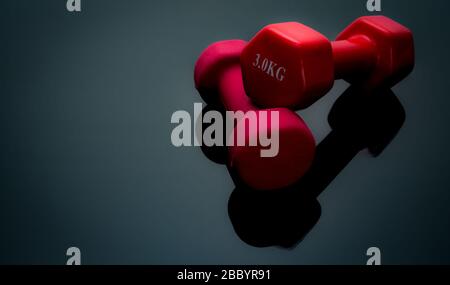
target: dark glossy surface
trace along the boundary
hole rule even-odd
[[[293,20],[302,22],[333,38],[355,18],[367,14],[364,1],[228,1],[90,1],[82,0],[83,10],[78,16],[65,12],[65,0],[27,1],[0,1],[0,227],[0,264],[65,264],[65,250],[71,246],[80,247],[84,264],[366,264],[366,249],[373,246],[380,247],[384,264],[431,264],[450,263],[450,239],[449,143],[448,48],[448,1],[383,1],[384,13],[412,29],[416,40],[417,62],[412,75],[393,89],[396,99],[391,106],[402,106],[406,120],[387,120],[390,111],[379,107],[380,124],[387,125],[388,134],[381,140],[358,140],[358,148],[365,149],[350,160],[356,149],[336,153],[335,145],[349,147],[340,136],[330,136],[331,110],[337,99],[349,86],[339,81],[331,93],[301,114],[310,126],[322,148],[322,172],[308,184],[318,194],[318,201],[295,204],[296,198],[282,195],[273,197],[238,191],[225,166],[207,159],[200,148],[175,148],[170,141],[172,113],[183,108],[193,114],[193,102],[202,102],[193,84],[193,66],[200,52],[213,41],[236,38],[249,39],[255,32],[268,23]],[[269,212],[264,212],[264,202],[275,200]],[[277,215],[288,216],[282,223],[277,223]],[[330,164],[329,153],[340,154]],[[262,222],[254,213],[263,210]],[[251,207],[244,206],[250,201],[260,201]],[[260,229],[267,238],[255,235]],[[261,247],[274,244],[286,246]]]

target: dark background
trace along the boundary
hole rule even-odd
[[[65,264],[65,250],[72,245],[81,248],[83,264],[365,264],[367,247],[376,246],[381,249],[383,264],[450,264],[450,235],[449,142],[448,123],[450,119],[448,86],[449,46],[448,1],[383,1],[383,14],[392,17],[411,29],[415,36],[417,59],[414,73],[393,89],[406,109],[406,122],[396,138],[376,160],[363,151],[341,173],[321,196],[322,217],[303,242],[293,249],[252,247],[241,241],[234,231],[228,216],[227,202],[234,185],[225,167],[209,161],[198,148],[174,148],[170,142],[172,112],[181,109],[193,112],[193,102],[202,102],[193,86],[193,68],[196,58],[207,45],[215,41],[235,38],[248,39],[266,24],[291,20],[303,22],[333,38],[355,18],[367,14],[365,0],[294,1],[146,1],[82,0],[82,13],[66,12],[66,0],[29,1],[13,0],[0,3],[0,264]],[[347,87],[346,83],[338,81],[333,91],[308,110],[301,112],[319,143],[330,131],[326,118],[332,104]]]

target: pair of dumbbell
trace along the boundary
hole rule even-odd
[[[321,34],[301,24],[293,22],[269,25],[259,32],[249,43],[239,40],[217,42],[208,47],[200,56],[195,67],[195,85],[206,102],[220,101],[226,111],[279,111],[279,124],[275,126],[269,123],[267,132],[273,132],[276,126],[279,135],[279,152],[277,156],[269,158],[261,157],[260,152],[264,147],[259,145],[255,147],[245,146],[230,146],[228,150],[228,165],[249,187],[262,190],[278,189],[291,185],[300,179],[310,167],[315,154],[315,139],[304,121],[293,111],[309,106],[328,92],[331,88],[335,79],[344,79],[348,82],[370,88],[392,87],[407,76],[412,71],[414,64],[414,47],[412,34],[407,28],[388,18],[381,16],[360,17],[343,31],[334,42],[330,42]],[[257,133],[246,132],[246,136],[257,136]],[[211,94],[218,94],[219,98],[212,98]]]

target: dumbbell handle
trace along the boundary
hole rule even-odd
[[[245,113],[249,111],[257,111],[257,109],[252,103],[249,97],[245,93],[243,86],[242,79],[242,74],[240,66],[238,62],[237,63],[223,70],[223,73],[219,81],[219,87],[220,99],[226,111],[242,111]]]
[[[331,42],[332,48],[335,72],[335,79],[341,79],[351,77],[360,73],[364,74],[370,72],[375,67],[377,60],[377,56],[375,44],[367,37],[362,35],[360,36],[355,36],[347,40],[344,40]]]

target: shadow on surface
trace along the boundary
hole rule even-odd
[[[295,246],[303,239],[319,220],[321,213],[321,207],[316,198],[321,194],[334,179],[361,150],[368,149],[370,154],[376,157],[381,154],[400,130],[406,118],[403,106],[391,90],[364,91],[355,86],[351,86],[336,100],[328,116],[328,121],[332,129],[330,133],[317,147],[315,159],[310,169],[304,177],[293,186],[275,191],[259,191],[251,189],[242,183],[234,173],[230,173],[236,186],[230,197],[228,205],[229,217],[237,234],[245,242],[256,247],[279,246],[289,248]],[[217,163],[225,164],[227,157],[226,147],[208,147],[202,146],[202,151],[211,160]],[[203,111],[215,110],[223,112],[220,107],[209,105]]]

